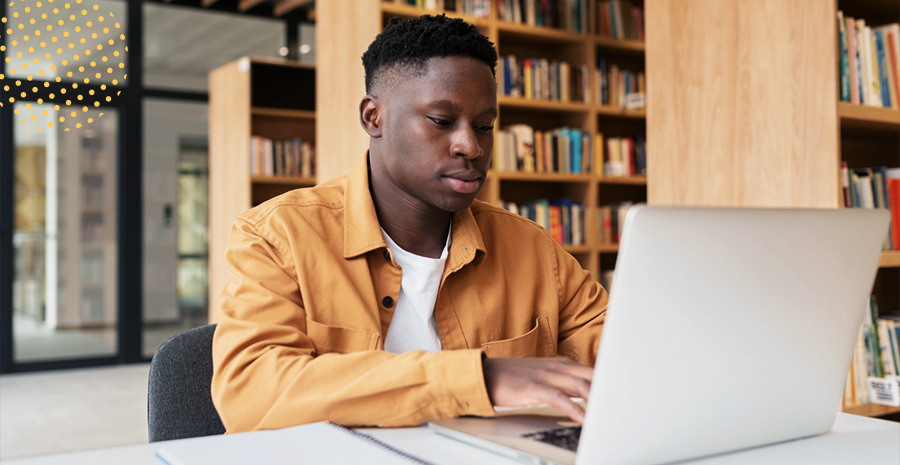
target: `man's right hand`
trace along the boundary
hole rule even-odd
[[[584,421],[584,409],[569,398],[574,397],[581,397],[587,402],[594,368],[584,366],[569,358],[558,357],[556,358],[487,358],[483,360],[483,369],[485,382],[488,394],[493,405],[499,407],[522,407],[545,404],[555,407],[580,424]]]

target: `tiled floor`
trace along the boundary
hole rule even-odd
[[[147,442],[148,431],[146,417],[148,364],[107,367],[5,375],[0,376],[0,459],[6,459]]]

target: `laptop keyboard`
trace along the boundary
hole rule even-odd
[[[522,435],[523,437],[532,439],[546,443],[575,452],[577,449],[582,428],[580,425],[575,427],[566,427],[554,429],[535,432]]]

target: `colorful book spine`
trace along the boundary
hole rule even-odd
[[[509,211],[520,215],[533,221],[548,231],[552,238],[561,245],[584,245],[585,241],[584,226],[584,204],[567,199],[559,199],[553,200],[541,199],[516,203],[501,201],[501,206]]]
[[[841,101],[850,101],[849,69],[848,62],[848,53],[846,29],[846,23],[842,11],[837,11],[839,37],[840,55],[840,79]]]
[[[852,169],[847,168],[847,163],[842,161],[841,170],[841,178],[844,206],[848,208],[881,208],[890,210],[891,221],[887,229],[883,246],[883,250],[900,250],[900,205],[900,178],[900,168],[887,168],[883,167]]]
[[[308,177],[315,176],[316,169],[314,145],[296,138],[285,141],[278,141],[258,136],[252,136],[250,140],[250,175],[279,176],[296,176]]]

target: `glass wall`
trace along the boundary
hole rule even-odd
[[[79,117],[92,119],[92,124],[77,131],[70,131],[59,124],[54,127],[39,127],[33,120],[57,120],[65,117],[58,106],[18,100],[14,106],[15,118],[21,122],[14,125],[14,259],[13,302],[14,362],[28,362],[116,355],[117,289],[117,184],[116,173],[118,129],[116,110],[107,108],[91,109],[80,113]]]
[[[144,277],[144,356],[151,356],[162,342],[178,332],[208,323],[207,291],[208,181],[208,106],[204,103],[156,99],[146,99],[144,106]]]
[[[136,291],[137,266],[141,267],[143,357],[150,357],[170,335],[208,323],[208,105],[198,102],[208,90],[208,71],[244,56],[287,56],[288,21],[163,3],[105,0],[54,2],[8,2],[2,39],[6,55],[2,68],[0,96],[14,106],[13,154],[14,177],[13,296],[3,296],[3,318],[10,318],[8,301],[12,300],[13,362],[17,364],[63,361],[62,367],[81,363],[75,359],[119,356],[119,360],[134,360],[135,347],[117,347],[118,331],[117,326],[132,328],[138,305],[118,307]],[[138,155],[126,150],[130,135],[143,130],[142,178],[143,186],[142,263],[128,259],[135,249],[119,231],[130,231],[128,224],[118,223],[118,208],[134,208],[135,197],[126,182],[120,188],[117,169],[127,166]],[[128,5],[141,7],[143,20],[143,56],[143,88],[136,90],[144,103],[142,124],[130,112],[133,104],[115,96],[127,88]],[[315,28],[311,22],[297,26],[300,61],[315,61]]]

